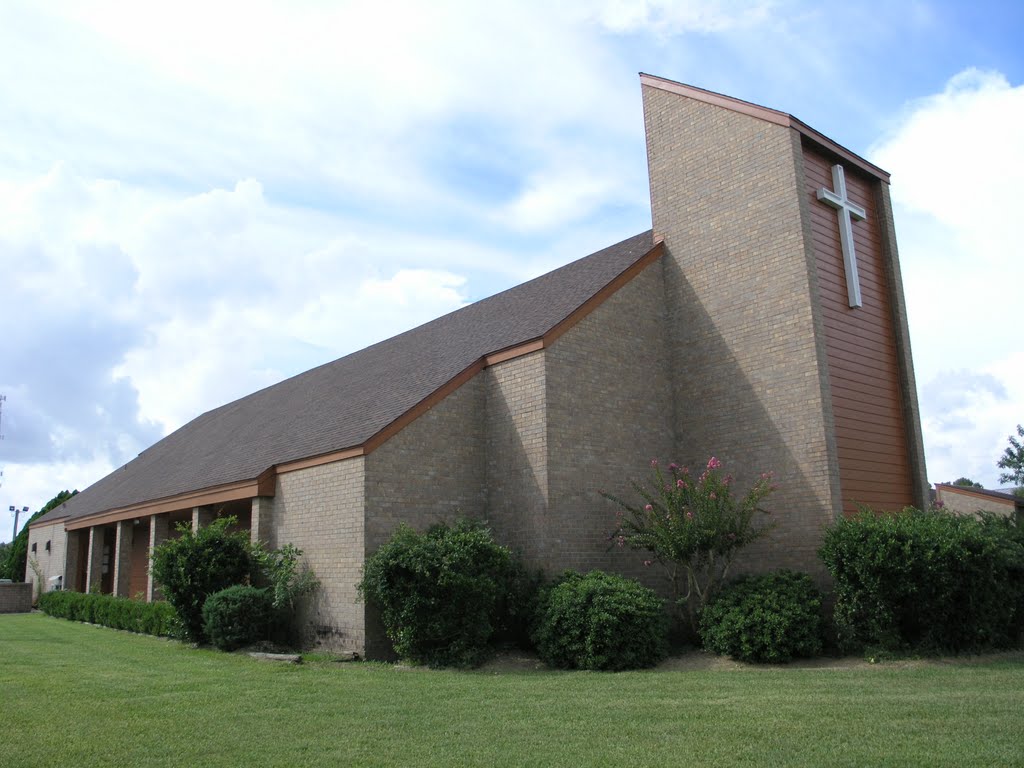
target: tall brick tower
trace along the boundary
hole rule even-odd
[[[883,511],[927,503],[927,484],[911,354],[888,186],[889,175],[787,114],[648,75],[641,75],[655,238],[663,238],[677,458],[692,465],[712,454],[747,473],[774,470],[780,487],[770,501],[779,527],[752,555],[775,567],[807,568],[815,559],[823,526],[864,503]]]

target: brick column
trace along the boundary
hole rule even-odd
[[[113,559],[113,578],[112,583],[114,596],[129,597],[130,583],[130,563],[134,537],[133,533],[134,527],[133,520],[120,520],[116,525],[116,541]]]
[[[95,585],[98,590],[102,582],[102,555],[104,536],[103,528],[98,526],[91,526],[89,530],[88,563],[87,562],[85,592],[91,592]]]
[[[262,542],[270,547],[271,543],[271,522],[273,511],[273,497],[253,497],[252,503],[250,535],[252,543]]]
[[[212,507],[209,506],[193,507],[192,522],[192,529],[193,533],[198,532],[199,528],[210,524],[214,518],[214,512]]]
[[[154,582],[152,570],[152,554],[154,549],[168,538],[169,524],[169,513],[151,515],[149,531],[150,535],[147,556],[148,560],[147,569],[147,586],[146,599],[148,603],[163,598]]]

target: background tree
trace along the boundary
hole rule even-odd
[[[1024,485],[1024,445],[1012,435],[1008,439],[1010,445],[1004,450],[1004,454],[997,463],[998,468],[1008,470],[1000,475],[1000,483],[1013,483],[1019,487]],[[1019,437],[1024,438],[1024,428],[1018,423],[1016,430]]]
[[[21,582],[25,580],[28,546],[29,524],[78,493],[77,489],[70,492],[64,489],[53,498],[42,508],[31,516],[26,522],[23,528],[7,548],[5,557],[0,557],[0,578],[10,579],[17,582]]]
[[[951,483],[951,485],[955,486],[973,488],[983,488],[982,484],[976,482],[966,477],[961,477]]]

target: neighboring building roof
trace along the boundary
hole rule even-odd
[[[1019,505],[1024,505],[1024,499],[1013,494],[1000,491],[990,490],[975,487],[941,483],[935,483],[936,489],[943,489],[943,491],[950,491],[967,495],[976,495],[990,498]]]
[[[657,250],[650,230],[523,284],[467,306],[404,333],[204,413],[34,523],[41,524],[67,517],[69,526],[78,519],[243,481],[254,481],[280,465],[363,446],[453,382],[483,366],[485,358],[538,340],[579,315],[581,310],[632,275]]]

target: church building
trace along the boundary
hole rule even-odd
[[[61,576],[65,588],[151,599],[158,590],[148,572],[148,552],[185,522],[199,527],[217,515],[234,514],[255,541],[299,546],[322,585],[302,620],[307,643],[372,656],[388,652],[388,640],[355,589],[365,560],[404,522],[418,529],[459,514],[487,520],[498,541],[520,552],[529,567],[616,570],[657,586],[656,574],[641,566],[642,554],[607,546],[616,511],[599,489],[630,497],[629,480],[647,477],[652,457],[698,468],[714,454],[745,489],[764,471],[774,471],[779,488],[766,502],[777,527],[743,554],[743,567],[756,571],[788,566],[826,577],[817,555],[824,528],[862,503],[883,511],[926,505],[928,486],[887,173],[788,114],[657,77],[641,74],[652,209],[652,229],[392,338],[203,414],[31,525],[29,553],[47,577]]]

